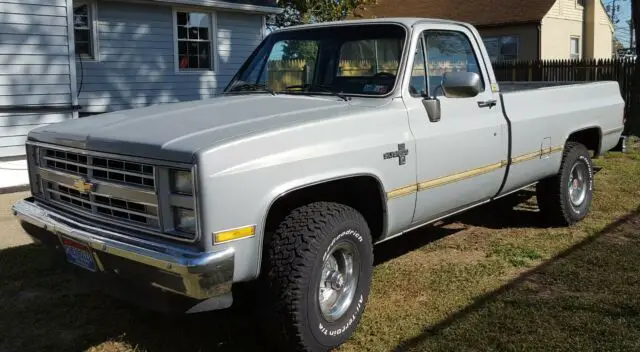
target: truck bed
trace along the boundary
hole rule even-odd
[[[590,82],[564,81],[560,82],[546,82],[542,81],[528,82],[521,82],[503,81],[498,82],[500,87],[500,91],[506,93],[520,91],[533,90],[560,86],[577,85],[584,85],[592,83]]]

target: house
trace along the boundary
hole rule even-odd
[[[493,60],[573,59],[582,58],[612,58],[613,49],[614,27],[601,0],[419,0],[378,0],[376,5],[369,6],[365,11],[356,14],[357,17],[425,17],[449,19],[471,23],[477,27]]]
[[[24,141],[28,132],[38,126],[93,114],[152,105],[212,97],[228,83],[237,69],[265,36],[265,16],[281,12],[275,0],[148,0],[126,1],[102,0],[0,0],[0,167],[0,189],[27,183]]]

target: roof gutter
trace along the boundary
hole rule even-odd
[[[246,4],[240,4],[217,0],[149,0],[149,2],[171,4],[177,4],[190,6],[211,7],[219,9],[224,9],[234,11],[239,11],[263,14],[280,14],[285,10],[275,6],[265,6]]]
[[[499,22],[493,23],[479,24],[475,24],[471,22],[469,22],[477,28],[480,29],[488,29],[497,27],[514,26],[520,26],[536,24],[539,25],[541,22],[541,20],[526,20],[528,21],[510,22]]]

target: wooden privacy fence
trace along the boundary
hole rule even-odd
[[[268,87],[277,91],[285,89],[286,86],[299,85],[310,83],[312,71],[315,62],[311,60],[298,59],[296,60],[273,60],[268,62],[267,71]],[[383,72],[396,73],[398,66],[398,61],[384,61],[376,62],[372,60],[342,60],[339,64],[338,76],[368,76],[376,73]]]
[[[573,81],[577,82],[586,81],[618,81],[621,93],[626,103],[625,114],[628,118],[640,119],[640,111],[632,111],[633,104],[632,85],[636,64],[633,59],[583,59],[581,60],[546,60],[524,61],[500,61],[492,63],[495,70],[497,81]]]

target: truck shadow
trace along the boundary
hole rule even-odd
[[[171,316],[142,309],[88,288],[67,270],[53,264],[59,259],[40,246],[30,245],[0,250],[0,331],[11,338],[0,340],[0,350],[40,351],[44,350],[67,351],[87,350],[100,345],[99,352],[110,352],[125,349],[160,351],[266,351],[273,350],[260,333],[268,322],[262,322],[256,312],[260,302],[245,298],[236,301],[234,307],[228,310],[185,316]],[[495,205],[487,205],[448,221],[463,224],[454,228],[438,225],[425,227],[375,246],[376,265],[380,264],[472,226],[483,226],[497,228],[537,224],[537,213],[529,209],[518,209],[500,206],[500,213],[496,213]],[[530,194],[525,193],[509,200],[515,202],[530,198]]]

